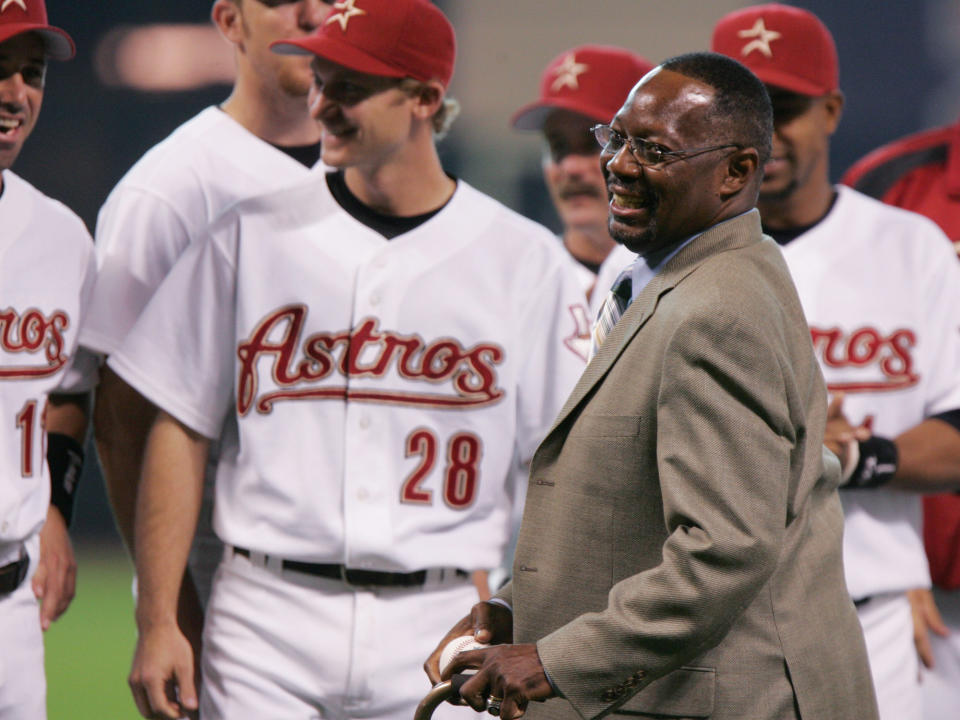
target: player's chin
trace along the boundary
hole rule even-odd
[[[350,163],[352,156],[356,155],[356,130],[352,130],[332,132],[324,127],[321,139],[321,144],[324,164],[335,166],[342,166]]]
[[[759,202],[773,202],[782,201],[788,199],[797,188],[797,184],[790,176],[775,175],[767,176],[765,175],[759,191]]]
[[[5,143],[0,140],[0,171],[6,170],[13,166],[22,146],[22,143]]]
[[[342,169],[356,164],[354,153],[350,152],[350,148],[334,142],[328,142],[327,137],[324,136],[321,146],[321,158],[323,163],[329,167]]]
[[[565,227],[584,228],[604,227],[608,221],[608,207],[606,202],[600,202],[568,204],[558,204],[557,209]]]

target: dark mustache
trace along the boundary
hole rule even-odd
[[[571,182],[560,187],[559,194],[561,197],[566,198],[575,195],[587,195],[595,198],[602,199],[604,195],[603,191],[598,187],[593,185],[575,182]]]

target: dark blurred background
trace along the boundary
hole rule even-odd
[[[78,47],[76,60],[51,66],[41,119],[14,169],[41,189],[76,210],[93,232],[97,211],[114,184],[143,153],[190,116],[227,97],[230,50],[222,39],[197,32],[207,25],[211,0],[103,0],[93,3],[70,0],[47,0],[51,21],[71,33]],[[578,43],[597,42],[627,46],[657,61],[674,54],[708,47],[712,25],[726,12],[749,3],[720,0],[596,0],[590,4],[570,0],[446,0],[440,3],[458,30],[459,55],[452,91],[465,110],[441,148],[447,169],[522,212],[558,230],[540,179],[540,146],[535,136],[513,132],[507,125],[511,112],[536,95],[540,71],[554,55]],[[832,145],[832,174],[836,178],[855,160],[881,143],[913,131],[953,121],[960,112],[960,0],[918,0],[866,3],[849,0],[819,0],[793,3],[816,12],[836,37],[841,65],[841,85],[847,97],[846,113]],[[122,41],[158,24],[171,33],[181,32],[181,46],[155,41],[156,55],[147,53],[146,65],[202,87],[156,91],[134,88],[121,77],[127,68]],[[89,463],[81,491],[76,528],[78,542],[117,542],[94,463]]]

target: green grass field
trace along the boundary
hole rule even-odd
[[[49,720],[133,720],[140,717],[133,702],[126,680],[135,643],[135,631],[131,590],[132,564],[119,546],[82,546],[77,548],[78,562],[78,580],[76,596],[66,614],[55,623],[46,634],[46,659]]]

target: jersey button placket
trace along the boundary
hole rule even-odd
[[[400,500],[386,487],[397,470],[389,465],[388,458],[398,462],[403,458],[402,447],[394,448],[392,454],[382,448],[381,443],[394,444],[382,437],[389,423],[389,413],[383,405],[368,399],[348,400],[346,408],[347,432],[344,462],[345,551],[346,565],[367,570],[372,567],[369,557],[382,558],[392,548],[396,506]],[[391,327],[392,319],[383,315],[390,308],[386,300],[388,288],[384,269],[387,264],[380,256],[369,259],[359,270],[356,277],[352,323],[354,333],[364,323],[373,320],[377,323],[371,331],[378,334]],[[347,378],[348,390],[355,392],[369,392],[383,389],[383,379],[366,374]],[[368,368],[375,363],[379,349],[379,341],[370,341],[356,357],[357,366]]]

